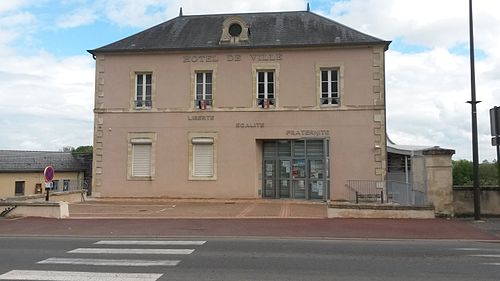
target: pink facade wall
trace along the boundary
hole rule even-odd
[[[383,46],[353,48],[286,50],[249,50],[185,53],[98,55],[96,59],[96,96],[94,152],[94,192],[96,196],[111,197],[239,198],[259,198],[262,185],[262,149],[259,145],[263,139],[288,139],[303,138],[308,136],[291,135],[289,130],[310,130],[328,132],[321,136],[330,138],[330,199],[341,200],[346,197],[345,182],[350,179],[381,180],[385,178],[385,123]],[[147,181],[127,180],[127,134],[136,132],[156,133],[155,175],[154,180]],[[217,179],[210,181],[189,181],[189,144],[188,133],[199,133],[208,132],[217,134],[216,150]],[[277,70],[278,78],[277,95],[278,107],[273,109],[261,109],[255,107],[253,68],[267,66]],[[341,68],[341,106],[322,108],[318,102],[318,69],[328,65]],[[192,75],[195,69],[212,68],[215,76],[214,93],[214,108],[203,111],[193,108]],[[154,76],[153,110],[135,111],[130,104],[134,94],[133,75],[136,71],[152,71]],[[237,123],[263,123],[263,128],[237,128]],[[187,57],[209,56],[210,62],[191,62]],[[192,120],[194,116],[212,116],[207,120]],[[257,61],[256,55],[261,55],[263,59],[276,58],[271,61]],[[239,56],[239,61],[234,61],[235,56]]]

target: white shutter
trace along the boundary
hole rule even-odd
[[[135,176],[151,176],[151,144],[133,144],[133,148],[132,175]]]
[[[202,143],[198,144],[193,144],[193,176],[198,177],[213,177],[214,173],[213,148],[213,143]]]

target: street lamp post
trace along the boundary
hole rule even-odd
[[[474,220],[480,220],[480,198],[479,175],[478,143],[477,120],[477,114],[476,105],[481,101],[476,101],[475,73],[474,47],[473,24],[472,1],[473,0],[469,0],[469,24],[470,58],[471,80],[471,100],[467,102],[471,104],[472,130],[472,143],[473,165],[473,179],[474,201]]]

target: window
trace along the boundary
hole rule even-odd
[[[53,180],[52,183],[52,190],[58,190],[59,186],[59,180]]]
[[[274,71],[257,71],[257,105],[263,108],[267,108],[275,106],[275,75]]]
[[[15,184],[15,196],[23,196],[25,192],[25,181],[16,181]]]
[[[213,138],[193,138],[192,141],[193,154],[192,169],[192,176],[195,177],[210,178],[214,177],[214,142]]]
[[[138,108],[152,108],[152,73],[136,73],[136,84],[135,107]]]
[[[156,168],[155,169],[156,159],[155,155],[156,151],[157,134],[154,132],[130,132],[127,137],[127,180],[136,181],[151,181],[155,180]]]
[[[68,191],[70,187],[70,180],[65,179],[64,181],[63,179],[63,191]]]
[[[213,77],[212,72],[196,72],[195,101],[195,107],[198,107],[200,109],[204,109],[208,108],[212,106],[212,90],[213,80],[212,82]]]
[[[152,146],[151,143],[140,142],[136,140],[136,143],[132,143],[132,177],[151,177],[151,150]]]
[[[321,90],[320,105],[339,105],[339,71],[335,69],[329,69],[327,70],[321,70],[321,79],[320,84]]]

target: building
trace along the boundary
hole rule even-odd
[[[74,154],[69,152],[25,151],[0,150],[0,198],[9,198],[19,196],[27,196],[37,194],[41,194],[45,187],[44,168],[50,165],[54,167],[55,173],[53,184],[53,191],[67,191],[80,189],[89,187],[87,183],[90,181],[91,170],[89,159],[91,160],[91,154]]]
[[[455,152],[454,150],[433,146],[399,145],[394,143],[388,137],[387,142],[387,176],[388,188],[393,188],[392,197],[398,197],[397,201],[405,205],[424,205],[429,204],[433,205],[436,214],[444,216],[453,216],[455,212],[454,209],[454,201],[452,173],[452,156]]]
[[[96,60],[93,195],[107,197],[231,198],[290,198],[295,199],[342,200],[346,195],[346,180],[358,179],[380,181],[386,178],[385,73],[384,56],[390,42],[367,35],[309,11],[287,12],[180,16],[111,44],[89,51]]]

